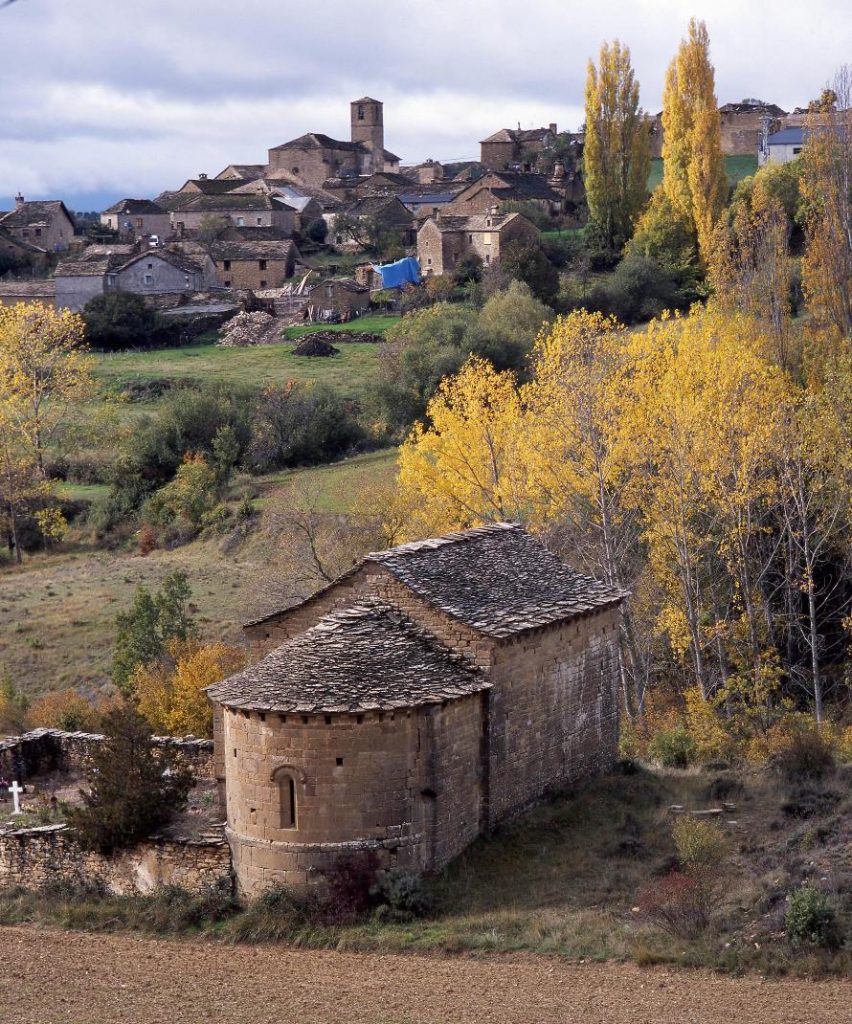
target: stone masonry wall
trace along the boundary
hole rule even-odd
[[[223,744],[226,760],[228,829],[239,890],[249,896],[276,882],[303,888],[320,880],[320,872],[343,853],[374,848],[385,864],[399,864],[430,871],[440,869],[476,837],[482,826],[481,748],[483,731],[482,698],[479,694],[456,701],[394,713],[294,715],[224,712]],[[292,778],[295,792],[295,825],[289,821],[289,783]]]
[[[37,729],[18,737],[0,741],[0,773],[8,777],[28,777],[48,771],[84,772],[87,768],[93,751],[103,740],[103,735],[78,732],[72,733],[57,730]],[[178,752],[180,760],[189,767],[196,779],[215,779],[213,740],[191,738],[154,737],[153,742],[159,748],[170,747]]]
[[[544,795],[608,769],[617,758],[619,711],[617,683],[617,635],[620,610],[610,609],[574,620],[554,629],[535,631],[496,648],[490,676],[494,686],[491,695],[490,762],[490,826],[519,812]]]
[[[0,833],[0,885],[37,889],[47,884],[59,881],[88,886],[97,885],[114,894],[149,892],[160,886],[175,885],[196,892],[215,886],[232,886],[230,849],[222,833],[200,839],[183,841],[152,838],[111,858],[81,849],[68,827],[60,824]]]

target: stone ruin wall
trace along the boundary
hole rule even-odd
[[[10,779],[20,774],[24,781],[29,777],[54,771],[69,773],[85,773],[90,763],[92,753],[103,740],[103,735],[46,729],[39,729],[0,742],[0,773]],[[196,779],[215,779],[213,740],[192,738],[153,737],[154,746],[160,748],[168,747],[177,751],[179,759],[188,767]]]
[[[0,885],[37,890],[49,884],[62,883],[105,891],[118,895],[138,892],[146,893],[164,885],[177,885],[193,893],[220,886],[230,891],[232,887],[231,859],[229,847],[220,829],[218,835],[192,840],[150,838],[111,857],[83,850],[76,842],[72,831],[66,825],[58,824],[0,833]]]
[[[228,766],[227,796],[229,835],[240,892],[249,896],[278,883],[304,888],[319,881],[319,873],[342,854],[373,849],[386,867],[395,864],[427,871],[440,870],[475,838],[483,828],[481,761],[484,698],[479,694],[442,704],[383,713],[301,715],[224,711],[223,743]],[[281,789],[272,774],[278,769],[294,779],[296,794],[296,827],[282,826]]]

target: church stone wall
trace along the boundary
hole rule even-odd
[[[490,677],[494,685],[491,695],[489,818],[491,826],[521,811],[546,794],[609,769],[617,758],[619,712],[617,657],[618,609],[610,609],[566,623],[558,628],[536,631],[500,645],[495,649]]]
[[[225,709],[222,735],[227,778],[226,793],[228,829],[239,890],[250,896],[275,883],[303,888],[321,881],[321,872],[346,853],[375,849],[384,865],[398,864],[426,871],[439,870],[475,838],[483,824],[481,761],[483,734],[482,696],[477,695],[440,705],[384,713],[303,715],[244,713]],[[290,821],[289,779],[295,788],[295,826]]]

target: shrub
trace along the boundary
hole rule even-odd
[[[330,923],[342,924],[354,921],[366,914],[370,908],[375,898],[379,865],[378,858],[374,850],[340,856],[325,873],[326,885],[325,916]]]
[[[141,296],[125,292],[110,292],[94,297],[87,302],[82,313],[86,324],[86,337],[90,346],[96,350],[107,351],[147,347],[151,344],[157,323],[156,313],[149,308]]]
[[[328,223],[321,217],[309,222],[305,229],[305,237],[311,241],[320,244],[325,242],[328,232]]]
[[[695,761],[696,753],[696,745],[694,740],[686,729],[680,725],[670,729],[658,731],[649,741],[647,751],[650,758],[664,767],[685,768]]]
[[[680,862],[687,871],[700,880],[701,876],[709,872],[717,872],[724,863],[728,855],[729,847],[728,839],[720,826],[715,822],[703,820],[684,815],[675,822],[672,831]]]
[[[402,867],[394,867],[380,874],[376,888],[376,894],[385,909],[385,915],[396,921],[406,921],[427,915],[432,907],[431,894],[425,884],[422,874]]]
[[[788,817],[804,819],[824,816],[832,812],[841,799],[840,794],[833,791],[816,788],[812,786],[798,786],[793,789],[788,798],[781,806],[783,813]]]
[[[684,872],[674,871],[650,885],[639,894],[637,901],[640,913],[648,920],[679,938],[694,938],[706,929],[709,923],[711,905],[706,891],[695,878]]]
[[[83,805],[69,811],[69,821],[82,847],[108,855],[141,839],[166,822],[185,805],[192,782],[191,776],[177,761],[172,750],[165,748],[154,751],[151,744],[151,729],[131,705],[125,704],[107,713],[103,721],[104,739],[92,754],[89,778],[90,790],[83,793]]]
[[[818,780],[832,773],[836,766],[833,738],[828,730],[809,725],[794,727],[780,742],[772,758],[772,763],[775,768],[788,783],[803,779]]]
[[[827,896],[812,882],[806,882],[788,895],[785,919],[786,935],[793,946],[809,944],[830,948],[838,946],[838,936],[835,912],[831,905]]]
[[[74,689],[70,688],[45,694],[34,701],[27,712],[26,723],[28,728],[49,728],[67,731],[92,731],[95,726],[95,713],[91,704]]]
[[[136,898],[136,911],[141,925],[147,929],[160,934],[178,934],[226,919],[236,910],[237,906],[229,884],[224,881],[204,888],[198,892],[192,892],[175,885],[163,886],[149,895]]]
[[[226,933],[236,942],[274,942],[289,938],[299,928],[318,919],[318,902],[316,896],[298,894],[285,885],[266,889],[246,907],[244,911],[230,922]]]
[[[685,308],[693,296],[682,294],[678,287],[675,273],[652,257],[634,252],[627,255],[618,265],[609,279],[591,289],[586,304],[588,308],[615,316],[624,323],[632,323],[649,320],[660,315],[664,310]]]

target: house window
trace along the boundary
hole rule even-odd
[[[256,223],[258,226],[262,226],[262,219],[261,217],[257,217],[256,219]]]
[[[473,235],[468,235],[467,238],[468,245],[472,245],[473,243]]]
[[[802,151],[802,147],[793,147],[793,154],[795,155],[799,155]]]
[[[144,227],[144,223],[143,218],[137,218],[136,221],[136,225],[137,229],[143,229]]]
[[[153,284],[153,275],[147,272],[144,276],[143,281],[145,285],[149,286]]]
[[[153,270],[153,263],[148,263],[147,265],[147,269],[149,270]]]
[[[266,270],[267,268],[267,261],[264,259],[258,260],[259,264],[259,269],[262,270]]]
[[[326,298],[334,298],[334,285],[327,285],[325,290]]]
[[[363,121],[365,118],[364,109],[363,105],[359,105],[357,112],[357,117],[359,121]]]
[[[228,272],[231,268],[231,261],[229,260],[224,260],[223,263],[223,269]]]
[[[267,281],[265,280],[261,280],[260,283],[260,287],[262,288],[266,288],[267,286]]]
[[[231,285],[231,280],[227,279],[224,282],[224,287],[230,287]]]
[[[432,258],[430,257],[428,258],[427,259],[427,263],[430,267],[432,264]]]
[[[35,231],[35,236],[40,238],[42,234],[42,230],[40,228],[36,228]]]
[[[243,226],[245,225],[245,221],[243,217],[238,217],[237,216],[236,221],[237,226]]]
[[[297,829],[297,809],[296,780],[291,771],[285,768],[279,768],[274,772],[272,777],[278,788],[279,798],[279,828],[286,829]]]
[[[292,172],[296,174],[300,173],[299,172],[299,167],[297,166],[293,166],[292,168]]]
[[[483,245],[492,245],[492,236],[490,232],[484,232],[483,235]]]
[[[21,231],[22,238],[26,238],[29,237],[29,233],[28,229],[22,229],[22,233]]]

